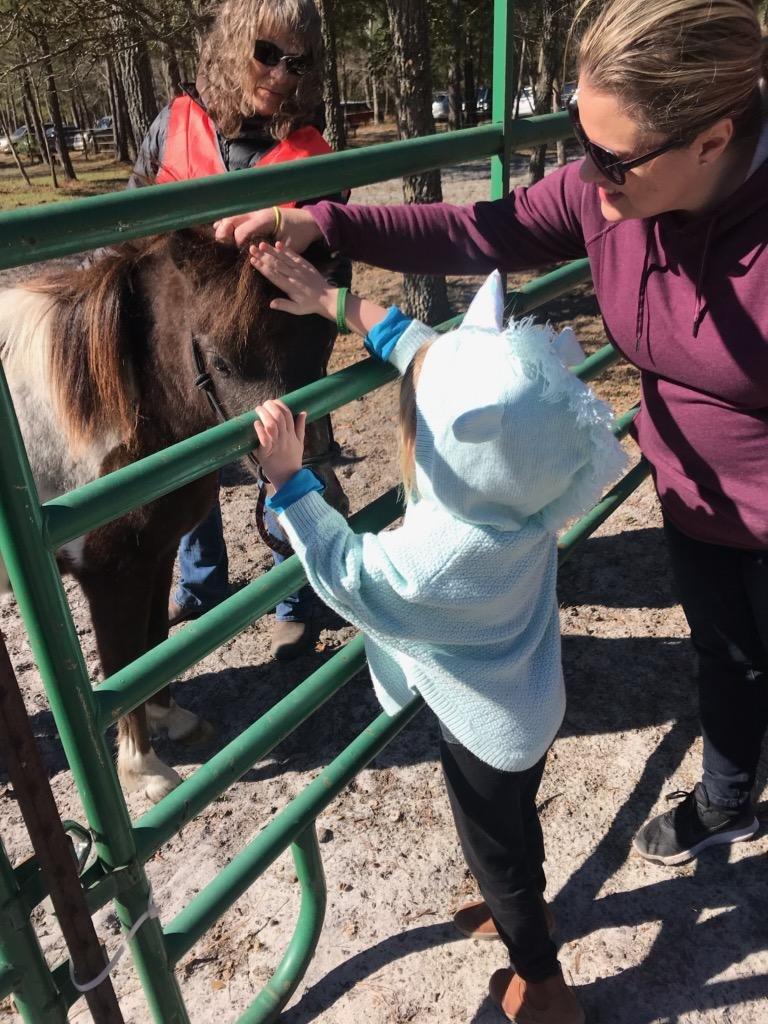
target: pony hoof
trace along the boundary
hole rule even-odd
[[[181,783],[181,778],[175,770],[164,764],[151,748],[144,753],[135,752],[124,757],[121,751],[118,758],[118,776],[125,793],[131,793],[141,789],[154,804],[158,802]]]
[[[185,746],[195,746],[204,744],[210,741],[215,735],[215,729],[209,722],[201,718],[198,718],[196,726],[191,732],[181,737],[181,743]]]
[[[172,698],[167,707],[151,703],[146,704],[147,719],[150,731],[154,736],[162,731],[166,732],[168,739],[174,742],[180,741],[186,744],[194,744],[209,738],[213,733],[212,728],[197,715],[179,706]]]
[[[154,804],[158,803],[175,789],[182,781],[180,776],[174,770],[173,774],[176,778],[171,778],[164,776],[156,776],[150,779],[145,787],[145,796]]]

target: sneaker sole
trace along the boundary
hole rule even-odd
[[[751,824],[742,828],[709,836],[689,849],[676,854],[668,855],[651,854],[640,849],[635,839],[633,846],[637,853],[646,860],[667,865],[677,865],[693,859],[703,850],[711,846],[735,843],[751,839],[759,831],[759,821],[755,818]]]

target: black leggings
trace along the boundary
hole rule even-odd
[[[711,804],[732,809],[747,803],[754,782],[762,743],[768,724],[768,551],[738,549],[701,542],[684,535],[667,521],[665,527],[677,594],[687,618],[698,661],[699,705],[703,739],[703,783]]]
[[[536,796],[542,777],[546,756],[530,769],[518,772],[501,772],[481,761],[460,744],[442,739],[441,760],[455,823],[467,863],[476,879],[516,971],[525,981],[541,981],[559,972],[556,948],[548,933],[542,898],[545,887],[543,838],[536,807]]]

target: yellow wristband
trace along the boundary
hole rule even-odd
[[[276,205],[272,207],[275,217],[275,221],[273,231],[273,235],[276,241],[282,225],[282,212],[279,206]]]

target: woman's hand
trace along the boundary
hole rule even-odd
[[[250,247],[249,256],[252,266],[286,294],[287,298],[274,299],[270,303],[271,308],[298,315],[319,314],[335,322],[338,289],[330,285],[319,271],[295,252],[278,241],[275,246],[262,242]]]
[[[255,421],[254,426],[260,445],[255,453],[266,476],[278,491],[302,468],[302,463],[307,412],[300,412],[295,418],[289,408],[280,400],[269,400],[262,405],[257,406],[256,411],[259,418]]]
[[[297,252],[302,252],[313,242],[323,237],[319,228],[310,213],[301,209],[287,208],[280,207],[279,230],[275,231],[277,220],[274,207],[221,219],[214,223],[214,232],[216,241],[242,246],[255,237],[274,237],[288,245]]]

